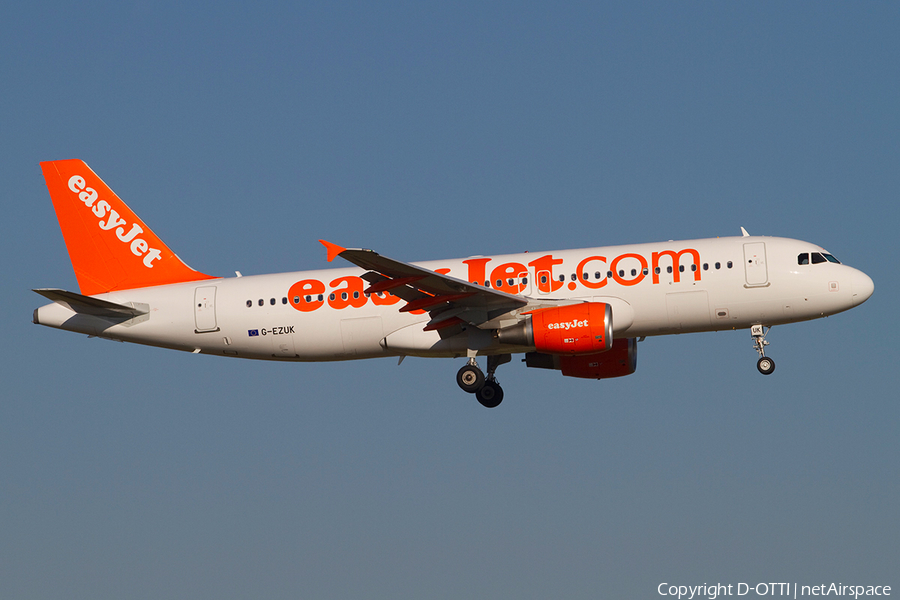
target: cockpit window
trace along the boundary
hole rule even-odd
[[[840,261],[830,254],[822,252],[814,252],[810,253],[803,253],[798,255],[798,265],[806,265],[810,264],[810,257],[812,264],[821,264],[827,262],[837,264],[841,264]]]

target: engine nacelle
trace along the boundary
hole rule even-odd
[[[535,347],[538,352],[563,355],[582,355],[607,351],[613,346],[612,323],[612,310],[610,304],[589,302],[535,310],[527,314],[524,320],[514,326],[502,329],[497,332],[497,339],[502,343]]]
[[[637,340],[633,338],[616,339],[611,350],[605,352],[586,355],[554,355],[535,352],[526,353],[526,366],[531,367],[561,370],[564,376],[597,379],[618,377],[632,374],[636,371],[637,351]]]

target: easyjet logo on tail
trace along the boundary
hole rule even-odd
[[[97,191],[86,185],[85,179],[80,175],[74,175],[68,179],[68,187],[72,192],[77,194],[80,201],[89,208],[98,220],[98,225],[101,230],[108,231],[115,229],[115,236],[121,242],[129,246],[131,253],[138,257],[143,257],[143,265],[148,268],[154,268],[152,262],[161,258],[161,250],[150,247],[147,241],[138,236],[143,233],[143,229],[138,223],[132,223],[130,229],[126,220],[120,217],[117,211],[105,200],[100,199]]]

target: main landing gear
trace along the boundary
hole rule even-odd
[[[765,375],[771,374],[775,369],[775,363],[773,359],[765,356],[765,347],[770,343],[764,339],[771,328],[767,328],[760,324],[751,326],[751,336],[753,340],[754,347],[758,353],[760,357],[757,363],[757,367],[760,372]]]
[[[457,374],[457,383],[463,391],[475,394],[478,402],[487,408],[496,408],[503,400],[503,390],[497,382],[495,376],[496,368],[512,359],[510,354],[487,356],[488,366],[487,377],[479,368],[474,357],[470,357],[467,364],[462,367]]]

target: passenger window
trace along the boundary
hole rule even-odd
[[[287,297],[283,297],[282,300],[282,304],[287,304],[288,302],[288,301]]]
[[[601,279],[602,274],[600,273],[602,272],[595,272],[595,279]]]
[[[548,281],[548,279],[546,275],[541,275],[540,279],[540,283],[542,284],[546,284]]]
[[[335,294],[333,293],[332,292],[329,296],[329,300],[332,301],[336,300],[335,299]]]
[[[631,272],[631,276],[633,277],[637,275],[637,271],[636,269],[632,269]]]
[[[661,271],[660,267],[656,266],[654,270],[655,274],[659,275]]]
[[[679,265],[679,272],[684,272],[685,268],[684,270],[684,265]]]
[[[799,255],[798,256],[798,265],[808,265],[809,263],[809,254],[807,253],[803,253]]]
[[[264,306],[264,301],[263,299],[259,299],[258,301],[258,305],[260,306]]]
[[[270,300],[270,304],[273,305],[277,304],[276,303],[276,299],[275,298],[271,298]]]
[[[577,280],[577,275],[574,273],[572,273],[570,277],[573,282]]]
[[[560,274],[559,276],[559,280],[560,282],[564,282],[565,280],[565,276],[564,274]]]
[[[672,266],[668,266],[667,269],[667,273],[671,274],[673,271],[673,270]]]
[[[251,307],[252,307],[252,300],[247,300],[246,305],[248,308]]]
[[[733,263],[732,261],[728,261],[727,264],[727,268],[730,269],[733,267]]]
[[[715,269],[718,270],[721,268],[721,264],[718,262],[716,262],[715,265]]]
[[[704,263],[703,266],[703,270],[706,271],[709,269],[709,265],[708,263]]]
[[[324,300],[324,296],[321,294],[319,294],[318,297],[318,301],[320,301],[320,302]]]
[[[694,272],[697,270],[697,266],[696,264],[692,264],[691,267],[691,271]]]

